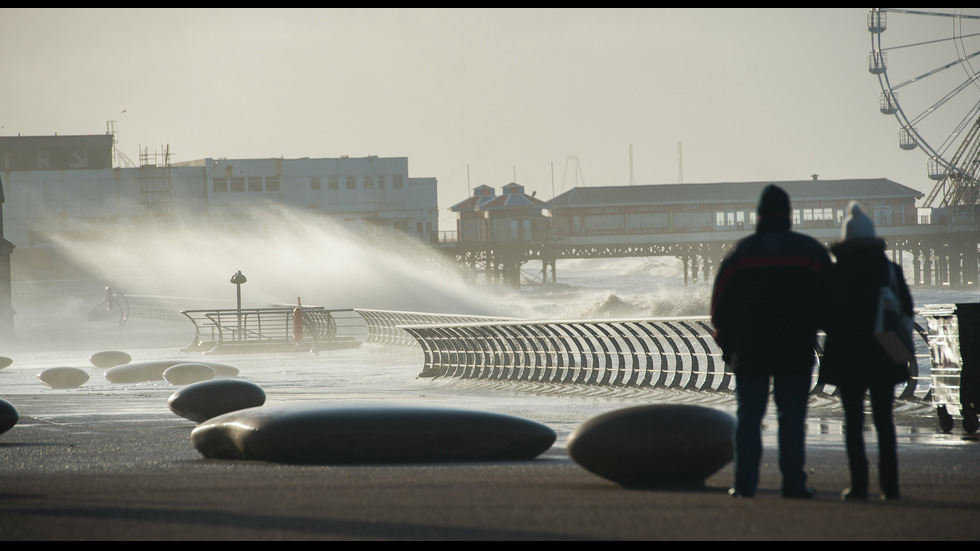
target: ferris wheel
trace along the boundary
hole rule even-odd
[[[872,41],[872,49],[869,55],[869,71],[878,78],[881,87],[880,108],[882,113],[895,116],[899,123],[899,146],[906,150],[921,150],[927,155],[927,174],[936,183],[922,206],[947,206],[980,203],[980,61],[980,8],[873,8],[868,14],[867,22]]]

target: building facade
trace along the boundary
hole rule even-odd
[[[460,243],[470,243],[487,242],[499,243],[514,242],[521,243],[546,241],[549,237],[551,221],[547,214],[547,203],[525,193],[525,187],[515,183],[510,183],[503,186],[500,195],[496,195],[494,188],[484,185],[475,188],[471,197],[451,207],[458,217],[457,225],[458,239]]]
[[[3,207],[5,236],[18,248],[12,259],[14,279],[58,279],[84,276],[70,272],[59,249],[71,241],[97,241],[103,232],[138,230],[142,222],[193,221],[204,231],[212,229],[251,231],[276,223],[280,211],[270,207],[279,206],[334,218],[366,232],[396,230],[430,243],[438,234],[437,179],[409,177],[408,158],[359,157],[283,159],[206,159],[172,164],[167,155],[141,158],[139,167],[112,167],[112,135],[86,136],[0,137],[0,171],[6,192]]]
[[[757,203],[763,188],[771,182],[785,189],[791,198],[793,228],[804,232],[819,233],[823,230],[840,228],[850,200],[858,200],[878,227],[918,225],[915,201],[924,194],[886,179],[814,180],[801,181],[680,184],[575,188],[554,198],[550,204],[557,234],[563,236],[644,235],[742,231],[755,229]]]

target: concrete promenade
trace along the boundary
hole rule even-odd
[[[934,417],[919,408],[900,414],[901,501],[843,503],[838,494],[848,483],[841,433],[834,426],[834,409],[818,409],[808,440],[808,462],[817,498],[811,501],[781,499],[772,421],[768,419],[761,489],[756,499],[736,500],[726,495],[731,479],[731,464],[709,479],[703,491],[629,491],[585,471],[567,457],[564,447],[567,431],[561,431],[554,447],[536,460],[516,463],[337,466],[307,466],[203,459],[188,438],[194,424],[165,410],[147,412],[146,402],[165,404],[170,391],[150,389],[126,393],[92,393],[72,397],[70,411],[58,394],[23,395],[12,401],[20,414],[20,423],[0,437],[0,540],[746,540],[980,540],[980,444],[957,427],[952,435],[939,434]],[[868,433],[869,460],[876,462],[874,431]]]

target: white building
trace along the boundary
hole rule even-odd
[[[331,217],[357,225],[364,231],[395,229],[431,243],[438,234],[437,179],[409,177],[407,158],[358,157],[283,159],[209,159],[171,164],[166,155],[141,158],[139,168],[112,167],[112,135],[82,136],[0,137],[0,167],[5,195],[3,207],[4,235],[16,248],[12,258],[14,279],[52,279],[69,277],[58,249],[61,241],[98,240],[100,232],[138,228],[141,221],[194,220],[204,232],[209,228],[253,230],[264,225],[275,224],[278,211],[269,205],[280,205]]]

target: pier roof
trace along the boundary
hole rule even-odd
[[[524,187],[512,182],[504,186],[502,195],[495,195],[492,187],[482,186],[475,188],[473,196],[451,207],[450,210],[457,212],[468,210],[527,209],[547,209],[549,204],[531,195],[524,194]]]
[[[552,199],[549,204],[557,207],[611,205],[721,203],[757,203],[763,189],[771,183],[784,189],[794,202],[822,200],[835,200],[855,198],[916,199],[923,197],[922,192],[887,179],[875,179],[859,179],[737,182],[590,187],[576,187]]]

